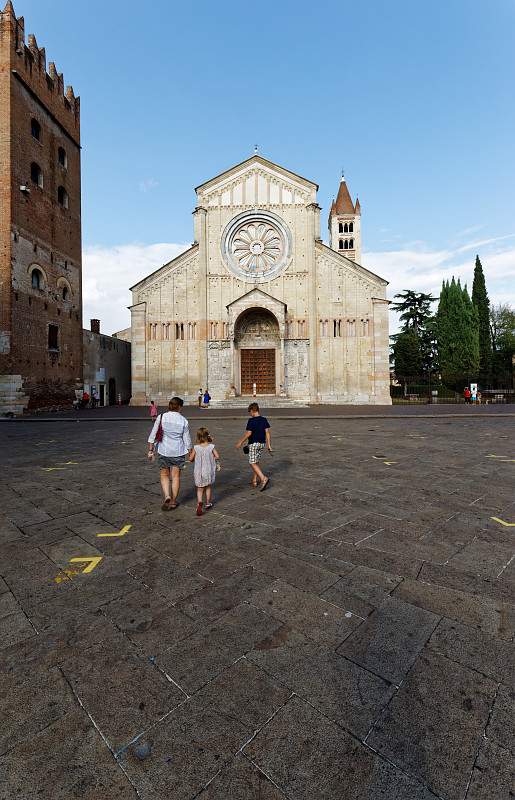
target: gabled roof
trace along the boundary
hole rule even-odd
[[[333,201],[331,208],[331,215],[335,213],[339,215],[352,214],[359,213],[353,203],[344,177],[342,176],[336,201]]]
[[[242,168],[252,165],[254,163],[267,168],[272,169],[280,173],[290,180],[299,180],[318,190],[318,184],[271,161],[257,154],[253,154],[252,156],[222,172],[205,182],[195,187],[195,191],[208,188],[212,184],[218,181],[222,178],[238,171]]]
[[[182,259],[186,256],[192,254],[190,253],[198,247],[198,243],[194,242],[191,246],[181,253],[169,261],[146,276],[138,282],[129,288],[129,292],[139,287],[146,282],[151,278],[156,276],[160,271],[170,267],[174,268],[174,267],[179,265],[174,263]]]
[[[357,262],[334,250],[321,241],[316,241],[316,248],[322,250],[325,255],[331,255],[336,259],[345,261],[345,266],[356,272],[364,277],[369,279],[372,278],[376,284],[378,282],[386,286],[388,285],[388,281],[364,267]]]
[[[227,304],[226,308],[230,308],[233,304],[239,303],[245,298],[253,294],[260,295],[268,299],[273,301],[274,303],[282,305],[286,308],[286,303],[254,286],[253,288],[244,294]]]

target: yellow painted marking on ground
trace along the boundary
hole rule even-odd
[[[386,465],[392,465],[398,463],[394,461],[384,461],[383,463]]]
[[[85,574],[92,572],[98,565],[102,560],[103,556],[97,557],[78,557],[70,559],[70,563],[88,562],[87,566],[82,570],[82,573]]]
[[[510,456],[489,454],[485,457],[490,458],[505,460],[512,460],[508,458]]]
[[[80,574],[80,569],[79,571],[70,569],[64,569],[58,574],[54,580],[56,584],[60,584],[64,582],[69,581],[74,575]]]
[[[98,533],[96,537],[121,537],[125,535],[129,532],[132,527],[132,524],[127,524],[120,529],[120,531],[111,533]]]
[[[48,467],[46,468],[40,468],[44,471],[48,472],[60,470],[65,470],[65,467]]]
[[[513,523],[508,522],[496,517],[491,517],[491,519],[506,527],[515,527],[515,522]]]

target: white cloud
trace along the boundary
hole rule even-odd
[[[152,245],[130,244],[109,247],[94,246],[85,248],[83,255],[83,282],[84,326],[89,328],[89,319],[100,318],[102,331],[109,334],[130,326],[130,312],[126,309],[131,303],[131,295],[129,288],[144,277],[157,269],[188,248],[189,244],[160,243]]]
[[[155,188],[159,185],[159,182],[153,178],[147,178],[140,181],[138,185],[140,191],[146,193],[151,190]]]
[[[405,289],[410,289],[420,292],[430,292],[438,297],[441,287],[442,281],[453,276],[461,279],[462,284],[466,284],[471,292],[475,259],[475,252],[479,253],[485,275],[486,283],[491,303],[509,303],[515,307],[515,245],[509,242],[515,238],[515,233],[510,235],[477,241],[454,248],[435,250],[426,245],[387,251],[368,252],[364,254],[363,264],[389,281],[388,298],[392,300],[395,294]],[[392,332],[397,328],[396,315],[392,313],[391,318]]]

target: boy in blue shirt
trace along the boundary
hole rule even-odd
[[[260,484],[260,491],[264,491],[267,488],[270,481],[269,477],[265,476],[258,464],[261,455],[265,448],[271,453],[272,451],[271,445],[270,426],[266,417],[261,416],[259,406],[255,401],[248,406],[248,413],[251,415],[247,423],[246,432],[236,444],[237,450],[245,443],[244,452],[248,453],[249,461],[253,474],[251,485],[256,488],[259,480]]]

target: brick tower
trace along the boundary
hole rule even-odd
[[[74,399],[74,391],[82,381],[80,105],[70,85],[64,90],[63,74],[56,71],[55,63],[49,63],[47,72],[45,50],[39,47],[33,34],[25,41],[23,17],[17,18],[10,0],[0,14],[0,413],[21,411],[26,404],[32,407],[69,403]]]
[[[361,211],[359,199],[353,204],[344,176],[342,175],[336,201],[333,200],[329,216],[328,224],[330,236],[330,247],[353,261],[361,263]]]

